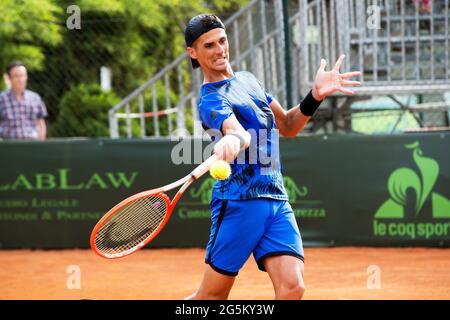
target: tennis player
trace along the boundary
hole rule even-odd
[[[217,15],[201,14],[191,19],[185,30],[185,40],[193,68],[200,67],[204,77],[198,104],[200,118],[205,129],[219,130],[224,136],[215,144],[214,151],[218,157],[231,162],[232,173],[228,179],[215,182],[211,204],[212,221],[210,237],[206,248],[205,271],[199,289],[186,299],[227,299],[237,274],[252,253],[260,270],[267,272],[273,284],[276,299],[301,299],[305,290],[303,275],[304,267],[304,256],[301,235],[284,186],[281,165],[267,165],[261,161],[259,154],[269,154],[278,148],[278,134],[288,137],[295,137],[314,113],[325,97],[337,92],[353,94],[346,86],[359,86],[360,82],[346,80],[351,77],[360,75],[360,71],[341,74],[339,70],[345,56],[340,57],[331,71],[325,72],[326,61],[322,59],[313,88],[300,104],[286,111],[274,97],[267,93],[253,74],[243,71],[234,73],[229,62],[229,49],[225,27]],[[237,158],[240,152],[248,153],[252,146],[258,150],[256,164],[249,161],[240,164]],[[254,131],[266,130],[277,135],[268,134],[266,139],[255,138],[248,133]],[[281,163],[278,156],[274,162]]]

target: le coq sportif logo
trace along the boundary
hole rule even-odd
[[[425,156],[418,141],[410,144],[406,144],[405,148],[412,151],[413,160],[416,166],[414,168],[404,167],[398,168],[391,173],[387,182],[387,188],[390,198],[383,202],[375,213],[373,229],[376,236],[405,236],[413,239],[418,238],[430,238],[441,237],[450,235],[450,202],[447,197],[433,190],[439,176],[439,164],[435,159]],[[428,206],[425,204],[430,201]]]
[[[406,148],[413,150],[413,158],[418,170],[416,170],[406,167],[399,168],[392,172],[388,180],[387,188],[390,195],[390,199],[386,200],[376,212],[375,218],[404,218],[404,209],[407,203],[407,190],[412,189],[415,193],[415,201],[414,210],[415,216],[419,215],[426,200],[431,196],[432,210],[432,218],[450,218],[450,203],[448,199],[439,193],[432,191],[439,175],[439,165],[437,161],[429,157],[424,156],[420,147],[419,142],[405,145]]]

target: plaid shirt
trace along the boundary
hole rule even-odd
[[[47,117],[47,110],[45,105],[41,98],[37,93],[27,90],[24,93],[23,100],[18,100],[12,90],[10,90],[0,93],[0,137],[4,139],[39,139],[39,130],[37,122],[38,119]]]

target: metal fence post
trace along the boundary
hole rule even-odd
[[[108,115],[109,119],[109,123],[110,137],[114,139],[116,139],[119,137],[118,128],[118,121],[115,115],[115,114],[114,110],[109,110]]]
[[[291,57],[290,52],[291,48],[290,43],[290,38],[289,17],[288,6],[289,0],[282,0],[283,10],[283,21],[284,43],[284,50],[285,68],[286,104],[287,109],[292,106],[292,84],[291,80],[292,76],[291,67]]]

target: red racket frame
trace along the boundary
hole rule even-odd
[[[108,211],[98,222],[91,233],[90,240],[91,249],[98,255],[104,258],[111,259],[124,257],[141,249],[150,242],[160,233],[167,223],[172,213],[174,208],[186,189],[196,180],[209,170],[213,162],[217,161],[216,155],[212,155],[188,175],[181,179],[168,185],[159,188],[141,192],[125,199]],[[95,241],[96,236],[100,228],[115,214],[128,205],[138,200],[151,196],[155,196],[159,197],[165,201],[167,208],[166,213],[162,221],[150,236],[134,247],[123,252],[112,254],[103,254],[97,247]],[[179,186],[179,185],[183,185],[172,200],[164,193],[166,192]]]

